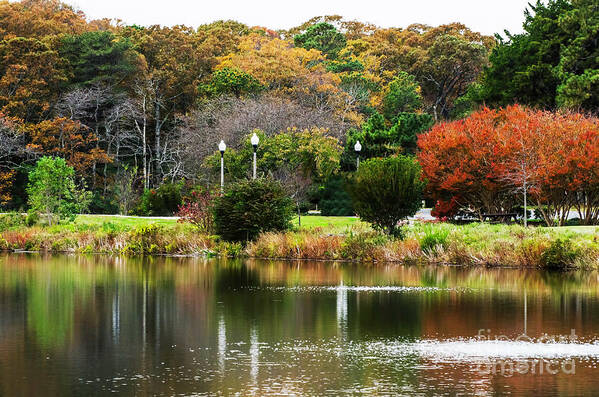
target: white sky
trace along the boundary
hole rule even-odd
[[[155,24],[168,25],[182,24],[195,27],[201,24],[221,19],[233,19],[252,26],[265,26],[272,29],[285,29],[298,25],[314,16],[341,14],[345,19],[369,22],[382,27],[405,27],[412,23],[422,23],[434,25],[458,21],[464,23],[473,30],[487,34],[500,33],[507,29],[514,33],[522,31],[523,12],[530,0],[360,0],[290,0],[284,1],[258,0],[82,0],[66,0],[66,2],[84,11],[90,19],[105,18],[119,18],[128,24],[149,25]]]

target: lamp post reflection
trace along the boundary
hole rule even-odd
[[[347,288],[343,285],[343,279],[337,289],[337,301],[336,305],[337,321],[338,334],[342,340],[347,340],[347,327],[348,297],[348,293]]]
[[[218,327],[217,353],[218,357],[217,361],[218,361],[219,372],[224,375],[225,366],[226,348],[226,327],[225,323],[224,316],[221,312],[219,320]]]
[[[249,350],[250,360],[250,376],[252,385],[257,385],[257,381],[259,369],[259,358],[260,352],[259,348],[258,335],[256,328],[253,326],[251,331],[250,340],[250,346]]]

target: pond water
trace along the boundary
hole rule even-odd
[[[594,394],[599,387],[599,272],[551,273],[529,270],[445,267],[367,266],[319,262],[274,262],[164,258],[129,259],[103,256],[6,255],[0,257],[0,395],[234,395],[524,395],[557,396]]]

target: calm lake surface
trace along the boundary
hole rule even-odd
[[[454,395],[532,395],[545,396],[596,395],[599,387],[599,272],[552,273],[529,270],[443,267],[363,266],[317,262],[274,262],[164,258],[129,259],[104,256],[53,256],[8,254],[0,257],[0,396],[33,395],[41,396],[102,395]]]

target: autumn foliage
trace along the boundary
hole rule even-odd
[[[564,223],[571,208],[578,209],[584,224],[597,223],[599,215],[599,119],[573,113],[557,113],[533,110],[518,106],[495,110],[485,108],[465,119],[436,125],[427,133],[420,136],[418,143],[420,149],[419,158],[424,176],[428,181],[428,193],[437,201],[435,216],[452,216],[461,210],[468,210],[480,217],[485,213],[496,213],[509,212],[520,203],[521,192],[525,189],[532,204],[536,206],[547,224]]]
[[[212,211],[212,203],[214,198],[209,191],[198,192],[194,191],[189,199],[184,202],[184,204],[180,205],[177,214],[176,214],[179,218],[178,222],[183,223],[189,223],[193,225],[203,232],[209,233],[213,232],[214,226],[214,221]]]

